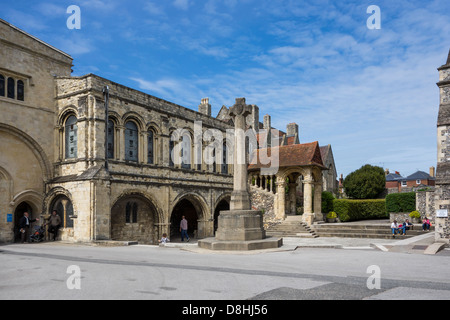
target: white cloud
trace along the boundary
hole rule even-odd
[[[185,11],[189,9],[189,0],[175,0],[173,3],[174,6],[179,9]]]

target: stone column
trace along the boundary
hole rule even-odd
[[[313,207],[312,200],[312,186],[313,184],[312,177],[306,177],[304,181],[304,209],[303,220],[307,225],[311,225],[313,223],[314,219]]]
[[[62,201],[61,199],[62,206],[63,204],[63,228],[65,228],[67,224],[67,217],[66,210],[68,201],[64,199]]]
[[[245,137],[245,117],[251,113],[251,108],[245,104],[245,98],[236,99],[235,105],[230,108],[230,114],[233,118],[235,124],[234,165],[234,186],[231,197],[230,210],[226,211],[221,211],[218,220],[218,227],[215,238],[211,239],[206,239],[198,241],[199,247],[217,250],[252,250],[259,249],[276,248],[282,246],[282,238],[273,238],[266,239],[263,220],[263,212],[256,210],[251,210],[250,195],[248,189],[248,178],[246,158]]]
[[[275,213],[277,219],[285,219],[286,215],[285,209],[286,195],[285,189],[286,185],[286,181],[285,180],[281,178],[277,178],[276,184],[277,186],[276,201],[277,205],[277,209]]]
[[[245,140],[246,118],[251,112],[251,107],[245,104],[245,98],[237,98],[235,105],[230,108],[230,115],[234,118],[235,128],[234,173],[233,182],[234,190],[231,196],[230,210],[251,210],[251,205],[247,183],[247,176],[248,176],[246,159]]]

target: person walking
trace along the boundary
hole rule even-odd
[[[182,219],[180,223],[181,241],[184,242],[184,238],[186,237],[188,243],[190,240],[190,239],[188,235],[188,222],[185,218],[185,216],[182,216]]]
[[[34,219],[30,219],[29,217],[29,213],[28,212],[24,212],[24,214],[22,218],[20,219],[19,224],[20,231],[21,235],[21,242],[23,243],[26,241],[25,240],[29,243],[30,243],[29,234],[29,230],[32,222],[39,221],[39,218]]]

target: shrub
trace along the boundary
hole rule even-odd
[[[327,219],[333,219],[337,218],[337,216],[336,212],[330,211],[332,212],[329,212],[326,216]]]
[[[387,218],[386,209],[385,199],[365,200],[334,199],[333,204],[334,210],[342,222],[360,220],[372,219]]]
[[[374,199],[384,191],[386,182],[385,175],[383,168],[375,166],[367,165],[363,166],[359,169],[349,174],[345,179],[343,183],[345,192],[349,198],[356,199]]]
[[[407,193],[393,193],[386,196],[386,213],[395,212],[410,212],[416,210],[416,197],[415,192],[411,192]]]
[[[335,199],[334,195],[330,192],[329,191],[326,191],[322,192],[322,212],[328,212],[333,211],[333,200]]]
[[[417,211],[412,211],[409,215],[410,218],[413,218],[420,219],[421,216],[419,212]]]

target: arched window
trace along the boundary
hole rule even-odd
[[[77,156],[77,118],[73,115],[72,115],[67,118],[65,125],[65,156],[67,159],[72,158],[76,158]]]
[[[17,99],[21,101],[24,101],[24,82],[22,80],[18,80],[17,83]]]
[[[4,97],[5,95],[5,78],[4,76],[0,74],[0,96]]]
[[[136,202],[127,202],[126,207],[125,218],[125,222],[128,223],[137,223],[137,218],[138,206]]]
[[[128,121],[125,126],[125,160],[129,161],[138,162],[138,129],[136,124],[132,121]]]
[[[221,171],[222,174],[228,174],[228,170],[227,155],[227,146],[225,141],[223,144],[222,158]]]
[[[114,159],[114,146],[115,136],[114,138],[115,130],[115,125],[113,121],[112,120],[108,120],[108,124],[107,128],[108,132],[107,145],[107,153],[108,159]]]
[[[174,141],[170,140],[169,141],[169,165],[170,167],[174,167],[174,156],[175,158],[174,152],[174,148],[175,144]]]
[[[191,169],[191,154],[192,146],[191,137],[188,131],[184,132],[182,136],[181,147],[181,156],[182,158],[181,167],[185,169]]]
[[[149,130],[148,133],[148,147],[147,162],[150,164],[154,164],[154,132],[151,130]]]
[[[10,98],[14,99],[15,97],[15,81],[14,79],[9,77],[7,81],[7,97]]]

